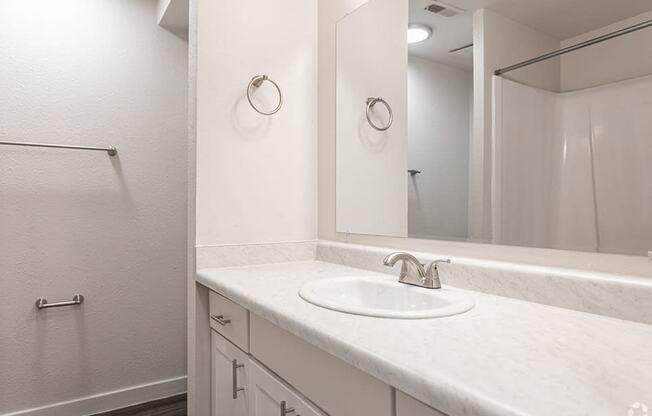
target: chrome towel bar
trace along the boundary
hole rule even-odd
[[[38,298],[36,301],[36,305],[37,309],[53,308],[58,307],[71,306],[78,305],[82,304],[84,300],[84,296],[80,294],[77,294],[73,296],[72,300],[68,301],[59,302],[53,303],[48,303],[47,299],[43,298]]]
[[[388,130],[391,126],[393,121],[393,112],[391,106],[383,98],[379,97],[373,98],[375,97],[369,97],[367,100],[366,113],[366,117],[368,122],[375,130],[380,131],[384,131]],[[386,108],[389,114],[389,120],[385,126],[378,126],[372,122],[370,114],[371,109],[375,106],[376,103],[382,103]]]
[[[272,115],[277,113],[281,109],[283,102],[283,96],[280,88],[277,83],[272,80],[266,75],[257,75],[252,78],[247,87],[247,98],[249,103],[255,111],[262,115]],[[260,109],[254,104],[251,96],[253,87],[258,88],[266,81],[270,82],[276,89],[278,93],[279,97],[278,105],[272,110],[268,112],[264,111]]]
[[[102,151],[107,152],[108,156],[113,156],[117,155],[117,149],[114,147],[96,147],[88,146],[66,145],[51,144],[30,142],[20,142],[0,141],[0,145],[24,146],[31,147],[57,148],[66,149],[84,150],[97,151]]]

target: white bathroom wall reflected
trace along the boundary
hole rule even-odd
[[[472,109],[472,70],[444,64],[410,55],[408,61],[408,169],[421,171],[408,176],[408,218],[409,236],[416,238],[435,238],[440,236],[464,240],[468,235],[468,168],[470,136],[470,124]]]
[[[371,0],[337,22],[337,115],[336,136],[337,144],[336,197],[337,232],[375,234],[406,237],[408,233],[407,170],[407,45],[405,37],[407,22],[408,0]],[[369,97],[382,97],[392,109],[393,119],[390,127],[380,132],[369,124],[365,112]],[[380,102],[369,110],[369,118],[382,129],[389,121],[388,110]]]
[[[407,76],[407,138],[400,124],[379,133],[365,125],[363,97],[353,98],[354,92],[381,78],[380,87],[401,85],[405,74],[390,72],[404,56],[377,53],[378,48],[387,52],[388,37],[365,36],[370,20],[378,23],[379,17],[364,12],[382,4],[384,0],[372,0],[345,17],[350,42],[338,37],[337,62],[337,108],[335,213],[336,233],[392,236],[406,236],[393,226],[407,222],[407,237],[495,243],[509,245],[644,255],[652,248],[644,212],[648,211],[647,189],[639,188],[649,174],[635,158],[649,152],[642,138],[652,130],[645,122],[650,111],[643,96],[635,96],[613,86],[626,80],[652,74],[652,55],[647,53],[652,42],[652,28],[647,28],[504,73],[494,81],[494,71],[651,19],[652,11],[616,22],[612,21],[640,11],[640,6],[628,2],[629,9],[616,17],[601,6],[579,19],[576,25],[541,25],[534,13],[527,16],[489,8],[473,10],[432,8],[427,0],[409,0],[408,24],[430,27],[431,36],[408,46]],[[402,191],[395,180],[404,178],[407,185],[407,219],[400,208]],[[386,19],[387,25],[405,42],[404,35],[395,30],[402,21]],[[407,139],[407,171],[400,170],[403,146]],[[401,120],[401,100],[392,99],[397,120]],[[367,141],[382,144],[373,148],[362,146],[361,131]],[[587,88],[601,88],[601,97],[588,94]],[[552,12],[561,12],[560,6],[545,5]],[[614,166],[597,166],[608,158]],[[320,202],[322,214],[332,208]],[[466,59],[454,51],[467,50]],[[343,61],[344,51],[354,58]],[[386,78],[376,76],[379,67]]]
[[[518,71],[506,75],[522,84],[499,77],[494,79],[495,130],[494,128],[493,238],[494,243],[626,254],[645,255],[652,246],[652,222],[647,214],[652,211],[652,189],[646,182],[652,172],[649,162],[652,152],[650,140],[652,105],[649,98],[652,86],[652,60],[646,50],[652,42],[652,29],[643,30],[562,56],[559,67],[560,88],[538,88]],[[564,47],[650,19],[652,13],[647,12],[559,43]]]

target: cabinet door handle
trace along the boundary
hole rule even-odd
[[[211,318],[219,324],[223,326],[225,326],[230,323],[231,323],[231,320],[229,319],[225,319],[224,315],[211,315]]]
[[[281,401],[280,404],[280,416],[285,416],[296,411],[295,410],[293,407],[287,407],[287,405],[286,401]]]
[[[244,367],[244,364],[238,364],[236,359],[232,360],[232,383],[233,395],[233,399],[237,399],[238,397],[238,392],[240,391],[244,391],[244,387],[238,387],[237,374],[237,370]]]

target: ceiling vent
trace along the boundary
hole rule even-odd
[[[438,15],[445,17],[452,17],[464,12],[463,10],[457,8],[438,1],[432,1],[432,3],[425,8],[425,10]]]

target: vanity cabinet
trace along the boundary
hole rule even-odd
[[[284,330],[269,321],[251,313],[250,320],[251,354],[257,359],[315,403],[328,414],[340,416],[392,416],[392,388],[379,380]]]
[[[287,385],[260,366],[251,359],[250,363],[249,373],[248,394],[250,401],[250,416],[279,416],[284,415],[299,416],[325,416],[324,414],[308,403],[308,401],[295,393],[291,387]]]
[[[211,291],[210,296],[212,365],[212,416],[446,416],[328,353],[316,347],[249,311],[221,295]]]
[[[396,416],[448,416],[426,405],[398,390],[396,392]]]

